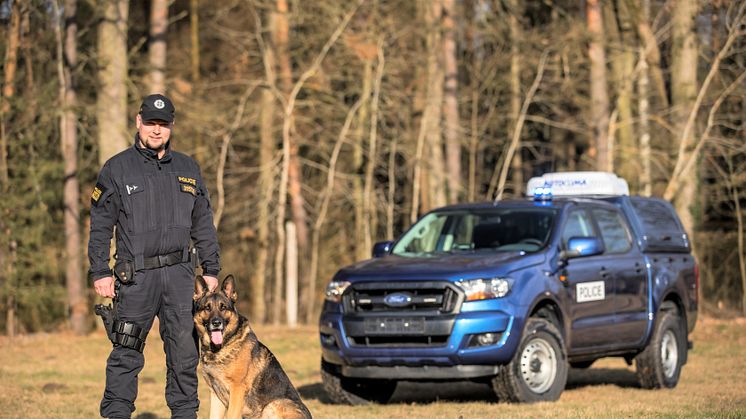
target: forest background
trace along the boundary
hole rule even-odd
[[[746,2],[734,0],[346,0],[1,0],[0,4],[2,85],[0,112],[0,327],[7,335],[69,328],[83,335],[95,325],[91,310],[95,297],[86,278],[90,196],[102,162],[133,143],[135,113],[143,96],[157,91],[171,96],[178,112],[171,146],[199,161],[211,195],[225,272],[237,275],[245,312],[258,323],[315,323],[325,286],[337,268],[369,257],[374,242],[397,237],[425,211],[448,203],[521,197],[528,178],[554,170],[610,170],[627,179],[633,194],[664,197],[674,203],[688,231],[700,265],[702,305],[711,313],[746,313],[746,255],[743,224],[746,187],[746,144],[744,130],[746,98]]]

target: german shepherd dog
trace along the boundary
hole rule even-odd
[[[236,305],[237,296],[234,277],[230,275],[223,280],[221,289],[210,292],[203,278],[198,275],[195,282],[195,311],[194,320],[201,347],[202,374],[211,391],[210,419],[222,418],[225,413],[225,419],[248,418],[294,418],[311,419],[311,414],[278,361],[269,349],[259,341],[250,326],[247,318],[237,312]]]

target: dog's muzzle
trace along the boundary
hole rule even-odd
[[[220,317],[216,317],[211,319],[206,327],[210,335],[210,340],[213,345],[217,346],[221,346],[223,342],[223,330],[225,325],[225,321]]]

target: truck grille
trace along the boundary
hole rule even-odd
[[[449,335],[439,335],[437,336],[378,336],[350,337],[350,342],[351,346],[382,347],[438,347],[447,345]]]
[[[453,284],[443,281],[421,281],[417,282],[389,282],[359,283],[351,285],[343,297],[345,316],[343,321],[349,345],[359,347],[397,348],[418,347],[441,347],[447,345],[454,322],[464,297],[463,293]]]
[[[353,284],[343,298],[345,313],[394,313],[429,314],[433,315],[444,314],[451,314],[457,312],[463,300],[463,293],[454,285],[447,282],[424,281],[420,282],[382,282]]]

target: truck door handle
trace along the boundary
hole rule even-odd
[[[608,278],[609,276],[609,271],[604,268],[601,268],[600,272],[600,277],[604,279]]]

